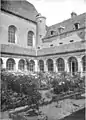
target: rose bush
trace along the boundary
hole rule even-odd
[[[38,90],[38,86],[37,88],[38,83],[37,79],[34,79],[36,78],[30,75],[20,74],[20,73],[16,75],[16,73],[11,73],[7,71],[2,71],[1,74],[1,85],[2,83],[1,88],[1,106],[2,110],[5,110],[14,108],[19,107],[24,105],[28,105],[30,106],[34,105],[35,106],[33,107],[38,109],[37,105],[38,105],[40,98],[41,100],[41,95]]]

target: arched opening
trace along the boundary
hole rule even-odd
[[[35,70],[35,62],[32,60],[30,60],[29,65],[29,71],[34,72]]]
[[[15,60],[11,58],[9,58],[6,63],[6,66],[7,70],[14,70],[15,64]]]
[[[1,57],[0,59],[0,69],[4,68],[3,67],[3,61]]]
[[[28,33],[27,40],[27,45],[29,46],[33,46],[34,35],[33,31],[29,31]]]
[[[8,32],[8,42],[13,43],[15,43],[16,39],[16,32],[17,28],[13,25],[11,25],[10,27],[9,25]]]
[[[18,69],[23,71],[25,68],[25,62],[22,58],[20,61],[19,59]]]
[[[53,60],[52,59],[48,59],[47,62],[48,71],[51,72],[53,72]]]
[[[43,60],[39,60],[39,64],[38,62],[39,66],[39,68],[40,72],[44,72],[44,61]]]
[[[69,63],[69,69],[72,75],[75,75],[78,71],[78,63],[76,58],[74,57],[70,57],[68,61]]]
[[[65,70],[65,66],[64,59],[60,58],[59,59],[58,58],[56,62],[57,64],[58,72],[63,72]]]
[[[83,72],[86,72],[86,56],[84,56],[83,55],[82,60]]]

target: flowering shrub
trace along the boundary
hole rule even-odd
[[[54,89],[54,93],[57,94],[62,93],[60,92],[74,91],[79,91],[84,88],[85,82],[85,77],[80,77],[80,75],[71,76],[71,75],[64,72],[61,74],[59,74],[61,75],[53,79],[52,83],[51,81],[52,86]]]
[[[85,77],[80,77],[80,75],[71,76],[71,75],[65,72],[59,74],[55,73],[35,73],[31,74],[19,73],[11,72],[11,73],[7,71],[3,70],[1,73],[1,99],[2,107],[1,105],[2,110],[7,110],[5,109],[13,108],[25,105],[28,105],[34,109],[36,108],[37,109],[39,108],[39,104],[41,97],[41,96],[38,90],[39,90],[39,88],[43,89],[48,88],[53,88],[53,92],[56,94],[59,94],[64,92],[73,91],[80,91],[80,90],[85,88]]]
[[[18,74],[16,76],[16,73],[11,73],[6,71],[2,71],[1,74],[1,85],[2,83],[1,88],[1,103],[2,107],[1,105],[2,110],[5,110],[13,108],[18,107],[25,105],[33,106],[34,104],[34,108],[33,109],[35,109],[35,108],[38,109],[38,105],[39,101],[41,98],[41,96],[39,92],[38,91],[37,85],[38,83],[37,79],[35,79],[35,77],[23,74],[24,75]]]

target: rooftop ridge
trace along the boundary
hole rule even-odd
[[[49,28],[53,26],[57,25],[70,20],[75,19],[75,17],[73,18],[69,18],[60,22],[57,23],[49,26],[47,27]],[[76,16],[77,17],[81,16],[85,14],[86,14],[86,12],[82,13]]]

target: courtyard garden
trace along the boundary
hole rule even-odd
[[[62,118],[62,114],[64,113],[63,117],[79,109],[79,107],[83,107],[84,105],[84,96],[82,96],[85,92],[85,76],[81,77],[80,76],[78,73],[74,76],[72,76],[68,73],[65,72],[61,73],[37,73],[31,73],[25,74],[27,73],[13,72],[9,72],[5,70],[2,70],[1,73],[1,112],[11,111],[8,116],[14,120],[33,120],[31,119],[47,120],[49,117],[49,120],[54,120]],[[16,112],[16,109],[22,107],[25,109],[20,109],[20,110]],[[58,111],[60,111],[60,115],[59,113]],[[54,112],[54,113],[52,112],[53,110]],[[63,108],[64,106],[64,110]],[[67,110],[67,114],[66,112]]]

